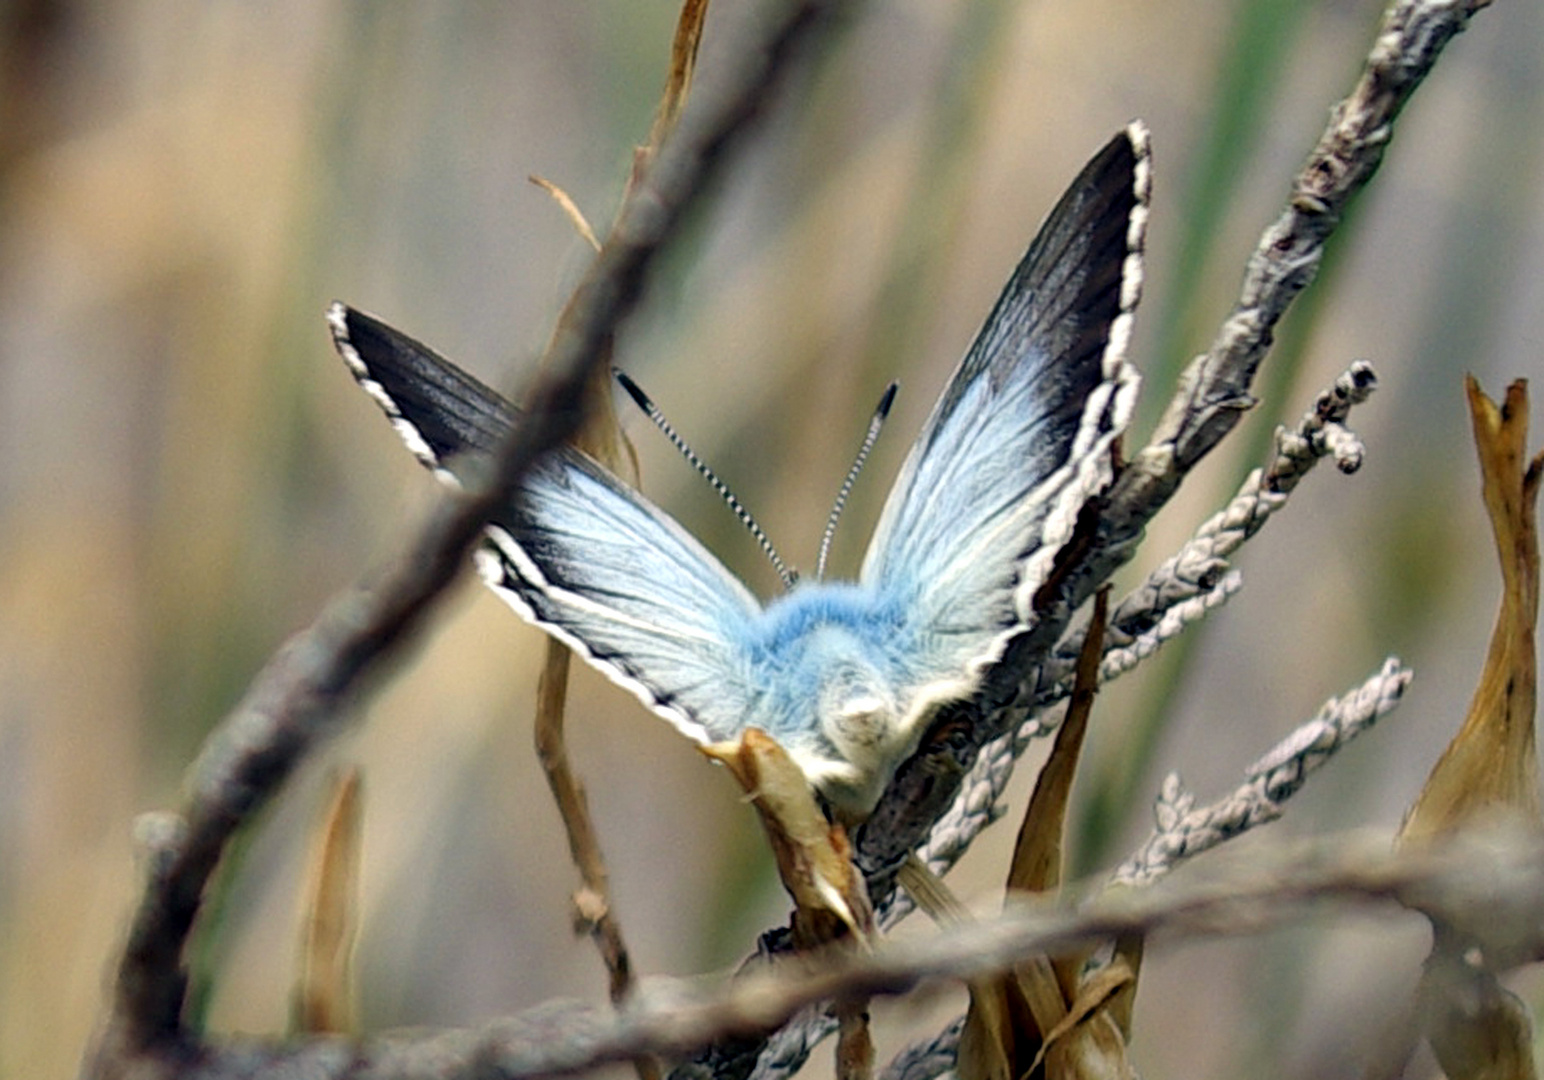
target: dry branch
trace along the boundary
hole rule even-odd
[[[212,734],[192,771],[186,803],[178,815],[160,815],[140,832],[151,844],[145,860],[148,877],[118,970],[103,1031],[82,1072],[88,1076],[168,1076],[211,1052],[180,1024],[188,980],[182,956],[206,887],[233,835],[267,804],[306,755],[341,726],[340,714],[364,681],[395,648],[414,635],[437,599],[456,577],[489,516],[508,501],[524,473],[541,454],[573,436],[583,419],[582,390],[624,317],[637,305],[649,270],[688,208],[707,192],[724,163],[725,152],[760,110],[796,47],[839,0],[806,0],[788,3],[699,116],[687,118],[656,160],[585,278],[550,349],[544,375],[524,398],[530,415],[496,456],[485,481],[467,496],[447,499],[400,559],[372,581],[333,600],[312,626],[293,637],[259,673],[243,700]]]
[[[1167,500],[1192,465],[1221,439],[1251,403],[1247,388],[1271,341],[1274,326],[1295,296],[1312,280],[1324,248],[1348,202],[1369,181],[1391,140],[1393,119],[1479,4],[1465,0],[1400,0],[1387,11],[1362,76],[1350,95],[1333,109],[1330,124],[1294,182],[1287,208],[1262,236],[1248,266],[1240,299],[1210,351],[1191,363],[1155,437],[1118,478],[1101,518],[1094,552],[1069,587],[1063,617],[1044,621],[1048,633],[1065,627],[1069,612],[1130,555],[1146,522]],[[910,811],[925,797],[937,801],[937,777],[919,777],[911,784],[904,768],[874,813],[886,823],[885,835],[860,834],[856,841],[865,866],[893,866],[893,852],[921,849],[935,873],[947,870],[990,819],[1020,748],[1011,734],[1024,719],[1038,688],[1027,684],[978,724],[972,744],[960,756],[969,774],[956,784],[964,793],[935,811],[931,801],[925,814]],[[1042,656],[1051,642],[1025,641],[1025,653]],[[872,888],[876,906],[882,905],[889,891]],[[1023,673],[1034,684],[1037,672]]]
[[[1257,933],[1312,912],[1379,910],[1395,905],[1433,917],[1459,920],[1498,955],[1519,956],[1544,947],[1544,843],[1515,831],[1471,835],[1431,851],[1395,853],[1386,834],[1355,834],[1257,849],[1246,859],[1220,859],[1202,875],[1198,864],[1152,888],[1106,896],[1074,912],[1045,903],[1016,907],[997,918],[953,926],[921,940],[886,943],[866,955],[844,954],[815,969],[765,971],[719,984],[654,976],[643,980],[629,1006],[615,1013],[608,1004],[556,1000],[481,1028],[424,1035],[382,1035],[356,1043],[328,1039],[304,1043],[233,1039],[181,1062],[181,1080],[306,1076],[307,1080],[510,1080],[572,1074],[646,1054],[680,1056],[715,1039],[774,1028],[806,1006],[831,999],[904,994],[925,981],[986,976],[1034,953],[1067,952],[1121,935],[1184,939]]]
[[[1481,932],[1506,929],[1536,954],[1544,857],[1534,845],[1462,849],[1390,855],[1385,841],[1309,849],[1270,866],[1248,865],[1220,884],[1151,890],[1094,904],[1079,913],[1025,911],[803,975],[757,975],[724,988],[648,979],[626,1009],[556,1003],[479,1031],[371,1040],[361,1045],[334,1039],[205,1045],[180,1025],[187,978],[182,956],[206,886],[234,833],[271,799],[306,755],[340,727],[339,712],[381,660],[417,631],[439,594],[455,578],[487,520],[540,454],[572,436],[583,419],[582,390],[611,335],[640,298],[648,268],[722,165],[724,151],[763,104],[796,42],[840,0],[791,2],[705,110],[662,150],[583,283],[551,350],[547,374],[525,399],[530,413],[472,495],[447,501],[401,559],[371,583],[332,602],[314,625],[285,644],[211,738],[193,770],[184,809],[146,822],[148,880],[119,967],[103,1035],[84,1075],[106,1077],[414,1077],[555,1075],[649,1054],[679,1056],[731,1035],[738,1039],[734,1077],[761,1057],[767,1076],[797,1064],[800,1051],[742,1041],[783,1024],[799,1010],[833,998],[904,992],[922,978],[957,978],[997,971],[1029,952],[1059,951],[1124,933],[1238,934],[1289,917],[1308,902],[1402,903]],[[1144,525],[1251,402],[1248,389],[1280,315],[1309,281],[1347,202],[1377,170],[1401,107],[1479,4],[1476,0],[1399,0],[1385,18],[1362,80],[1342,104],[1296,182],[1287,208],[1250,260],[1241,299],[1209,352],[1192,363],[1153,440],[1120,476],[1083,566],[1066,580],[1062,617],[1045,620],[1045,634],[1060,634],[1069,612],[1130,555]],[[900,776],[874,815],[891,830],[859,836],[859,856],[868,867],[893,866],[892,850],[924,849],[936,867],[948,867],[990,819],[1012,763],[1015,728],[1034,689],[1025,686],[1011,700],[986,702],[967,746],[946,746]],[[1026,641],[1029,655],[1044,655],[1050,640]]]
[[[1191,468],[1230,431],[1253,402],[1249,389],[1285,309],[1315,277],[1324,249],[1352,198],[1371,180],[1392,138],[1394,121],[1448,44],[1489,0],[1397,0],[1386,10],[1362,74],[1348,96],[1333,108],[1329,124],[1293,182],[1286,207],[1261,238],[1246,267],[1240,297],[1209,350],[1189,364],[1154,436],[1116,481],[1099,522],[1099,534],[1079,572],[1068,579],[1061,618],[1048,613],[1039,631],[1022,645],[1026,655],[1043,657],[1078,605],[1132,555],[1145,526],[1172,495]],[[980,832],[1000,815],[999,802],[1024,744],[1017,734],[1038,694],[1035,672],[1025,671],[1026,680],[1009,699],[975,717],[973,737],[959,745],[952,760],[940,754],[904,765],[871,818],[884,826],[866,829],[855,838],[861,863],[871,872],[870,888],[882,925],[890,925],[911,909],[890,884],[895,866],[910,852],[918,852],[936,873],[945,874]],[[832,1030],[828,1016],[812,1010],[769,1041],[752,1072],[744,1067],[750,1056],[743,1046],[710,1069],[718,1080],[776,1080],[798,1070],[811,1047]]]

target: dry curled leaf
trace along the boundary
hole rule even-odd
[[[797,906],[794,919],[795,943],[804,950],[846,937],[865,942],[871,933],[872,915],[864,881],[852,863],[851,846],[843,827],[828,821],[802,771],[772,737],[752,727],[734,741],[703,746],[702,752],[724,764],[747,792],[759,814],[784,885]]]
[[[1063,1019],[1046,1034],[1040,1055],[1048,1078],[1134,1078],[1135,1074],[1126,1060],[1127,1035],[1112,1012],[1112,1004],[1122,995],[1134,990],[1137,975],[1124,960],[1118,959],[1093,972],[1082,982]]]
[[[1502,603],[1479,682],[1461,728],[1434,767],[1401,830],[1399,842],[1406,846],[1430,844],[1477,825],[1497,822],[1536,831],[1541,825],[1534,723],[1536,696],[1535,630],[1538,605],[1538,551],[1536,509],[1543,454],[1527,460],[1527,394],[1524,380],[1512,382],[1500,406],[1488,398],[1470,376],[1466,388],[1482,476],[1483,494],[1502,571]],[[1434,945],[1416,990],[1418,1026],[1450,1080],[1533,1080],[1532,1019],[1516,997],[1503,987],[1486,964],[1506,958],[1488,957],[1472,931],[1437,920]]]
[[[1140,956],[1140,944],[1118,951],[1112,963],[1085,974],[1086,952],[1026,958],[1004,974],[970,984],[971,1001],[960,1043],[957,1070],[960,1080],[1011,1080],[1040,1075],[1056,1080],[1134,1076],[1126,1057],[1126,1039]],[[1080,656],[1071,702],[1046,763],[1038,777],[1015,844],[1007,886],[1009,896],[1050,892],[1060,886],[1067,809],[1096,689],[1107,611],[1107,592],[1099,592]]]
[[[632,168],[623,201],[636,190],[661,147],[677,126],[688,99],[694,75],[698,51],[710,0],[683,0],[672,42],[670,69],[660,98],[646,143],[634,148]]]
[[[1536,507],[1543,454],[1527,461],[1527,382],[1514,381],[1498,407],[1469,376],[1466,386],[1487,507],[1503,577],[1502,602],[1481,677],[1462,727],[1435,766],[1401,830],[1402,844],[1433,840],[1482,817],[1503,814],[1521,818],[1534,828],[1541,824],[1534,728],[1536,669],[1534,639],[1538,605],[1538,553]]]

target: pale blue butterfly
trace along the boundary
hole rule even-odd
[[[476,561],[485,582],[525,618],[558,638],[695,741],[725,741],[754,725],[778,740],[835,810],[850,821],[865,818],[942,705],[971,698],[1013,639],[1038,625],[1036,599],[1082,512],[1111,483],[1117,441],[1128,420],[1138,380],[1125,358],[1139,292],[1150,173],[1146,129],[1133,122],[1086,166],[1041,227],[913,446],[883,510],[856,582],[804,581],[764,605],[672,518],[585,454],[568,448],[551,453],[530,473],[516,499],[491,521]],[[378,402],[415,455],[451,483],[458,455],[489,453],[519,417],[510,403],[430,350],[371,317],[336,303],[328,314],[337,347],[362,387]]]

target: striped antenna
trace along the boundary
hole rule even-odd
[[[661,411],[633,380],[620,370],[613,368],[614,376],[639,407],[686,459],[709,483],[751,533],[772,564],[786,588],[792,589],[798,576],[786,566],[757,522],[733,493],[673,428]]]
[[[851,491],[881,430],[891,408],[898,389],[898,383],[892,382],[885,391],[872,417],[866,434],[855,459],[840,488],[829,517],[820,546],[815,575],[816,580],[823,579],[827,558],[837,525]]]

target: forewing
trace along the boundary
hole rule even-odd
[[[693,739],[701,742],[727,738],[738,730],[751,700],[735,652],[747,622],[761,610],[751,593],[677,523],[587,455],[569,448],[545,455],[528,476],[514,500],[492,519],[475,561],[485,582],[523,617],[553,634]],[[517,411],[502,397],[425,346],[366,314],[335,303],[328,313],[336,346],[360,385],[378,403],[411,451],[443,480],[457,486],[456,459],[490,454],[518,419]]]
[[[1032,596],[1045,581],[1083,506],[1109,485],[1113,443],[1129,419],[1137,378],[1124,359],[1139,291],[1150,174],[1146,130],[1136,122],[1110,142],[1084,169],[1042,225],[914,445],[886,504],[862,570],[863,581],[904,602],[921,641],[911,692],[936,699],[967,693],[982,670],[999,658],[1009,639],[1036,623]]]

